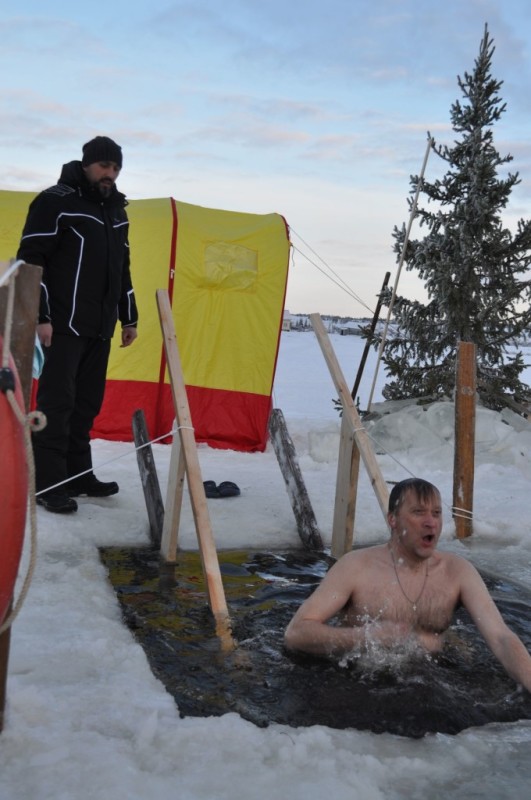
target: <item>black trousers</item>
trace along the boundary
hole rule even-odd
[[[110,350],[110,340],[54,334],[51,346],[43,348],[45,359],[37,390],[37,408],[45,414],[47,421],[46,427],[32,436],[36,475],[36,491],[41,491],[79,473],[92,468],[90,433],[95,418],[100,411],[103,400],[107,368]],[[59,487],[58,491],[64,491],[66,487]]]

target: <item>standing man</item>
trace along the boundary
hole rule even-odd
[[[111,341],[118,318],[122,326],[122,347],[128,347],[136,338],[138,317],[130,271],[126,198],[117,190],[115,182],[122,168],[122,150],[118,144],[106,136],[97,136],[83,146],[82,160],[64,164],[58,184],[40,193],[30,205],[17,257],[27,263],[41,266],[43,271],[37,335],[43,347],[45,359],[37,394],[37,407],[46,415],[47,427],[32,436],[36,474],[37,503],[53,513],[71,513],[77,510],[76,496],[108,497],[120,491],[117,482],[100,482],[92,471],[90,429],[102,406]],[[67,483],[62,483],[74,476],[80,476]]]

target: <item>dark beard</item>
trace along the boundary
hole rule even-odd
[[[95,184],[95,188],[100,195],[105,199],[111,196],[114,186],[113,184],[104,183],[99,181]]]

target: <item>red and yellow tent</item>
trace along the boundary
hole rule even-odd
[[[286,290],[290,247],[287,224],[279,214],[260,215],[209,209],[166,198],[129,201],[128,212],[130,223],[131,269],[140,318],[138,338],[130,348],[121,349],[118,330],[111,352],[104,405],[93,430],[94,437],[125,441],[132,440],[131,418],[135,410],[143,409],[152,439],[171,432],[174,416],[171,393],[165,368],[163,345],[155,298],[156,289],[168,289],[196,439],[215,447],[247,451],[264,450],[267,440],[267,428]],[[15,256],[29,203],[34,193],[0,191],[0,260],[6,261]]]

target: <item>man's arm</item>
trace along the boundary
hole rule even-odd
[[[477,571],[472,565],[465,561],[461,567],[461,600],[491,650],[510,676],[529,691],[531,691],[531,656],[518,636],[508,628],[481,577]]]
[[[122,346],[128,346],[136,337],[129,332],[126,335],[126,341],[124,341],[123,332],[127,327],[136,327],[138,322],[138,312],[134,290],[132,283],[130,268],[130,253],[129,244],[127,241],[124,246],[121,281],[121,294],[118,305],[118,316],[122,326]]]

